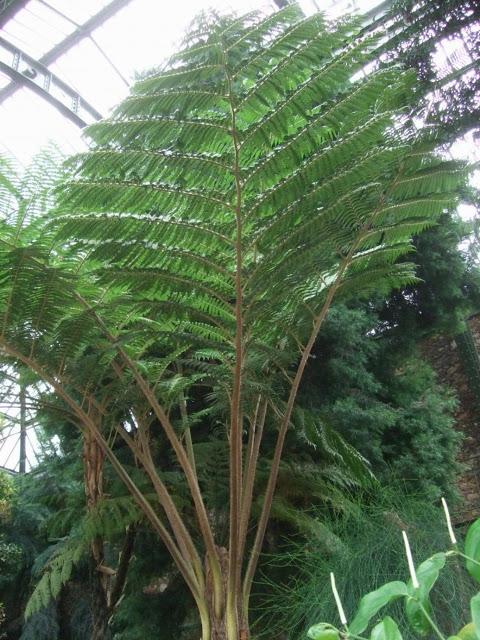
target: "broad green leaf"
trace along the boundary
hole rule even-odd
[[[462,640],[476,640],[475,626],[473,622],[471,622],[466,625],[457,633],[457,637],[458,637]]]
[[[402,640],[402,636],[400,631],[395,621],[390,617],[386,616],[381,622],[374,627],[372,631],[370,636],[371,640]]]
[[[327,623],[319,623],[309,628],[307,637],[313,640],[339,640],[340,635],[338,629]]]
[[[471,598],[470,602],[470,606],[471,614],[475,632],[477,638],[480,638],[480,593],[478,593],[473,597]]]
[[[393,581],[382,586],[378,589],[365,595],[360,601],[359,607],[356,615],[349,627],[350,632],[354,634],[360,634],[366,629],[370,621],[377,612],[382,608],[393,601],[401,597],[405,597],[409,595],[407,586],[404,582],[398,581]]]
[[[426,635],[431,631],[431,627],[421,607],[423,606],[430,615],[431,611],[429,596],[431,590],[438,578],[440,570],[444,567],[446,561],[446,557],[445,553],[437,553],[420,565],[416,571],[420,587],[415,590],[410,580],[408,586],[410,598],[406,600],[406,612],[407,618],[412,629],[418,634],[422,636]]]
[[[470,575],[478,582],[480,582],[480,565],[475,563],[480,563],[480,519],[477,519],[468,529],[465,541],[465,555],[472,559],[466,559],[466,568]]]

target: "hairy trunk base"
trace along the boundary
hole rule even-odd
[[[94,558],[90,558],[90,563],[91,606],[92,620],[91,640],[111,640],[111,634],[108,623],[109,617],[109,613],[108,606],[105,594],[97,568],[97,564]]]
[[[250,636],[249,632],[248,623],[244,621],[246,617],[244,609],[244,604],[241,595],[237,596],[236,600],[232,603],[237,615],[230,616],[233,618],[237,617],[239,621],[239,630],[229,628],[228,616],[225,612],[223,617],[219,618],[215,615],[214,604],[214,590],[213,579],[207,559],[205,557],[206,590],[207,600],[205,604],[208,612],[208,620],[206,620],[202,630],[202,640],[249,640]],[[228,565],[228,552],[226,548],[218,546],[217,550],[220,561],[220,565],[222,574],[222,583],[224,595],[224,602],[228,601],[227,587]]]
[[[234,637],[228,634],[227,627],[225,620],[212,619],[210,623],[210,633],[207,638],[204,634],[201,639],[205,638],[205,640],[249,640],[250,636],[249,631],[246,625],[243,626]]]

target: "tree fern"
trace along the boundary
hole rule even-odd
[[[238,272],[236,245],[240,242],[243,330],[247,351],[243,378],[245,391],[249,383],[248,355],[277,343],[287,332],[302,342],[305,323],[323,304],[334,283],[339,295],[403,283],[414,278],[407,265],[395,266],[395,259],[410,249],[409,237],[430,224],[455,199],[452,189],[464,179],[464,167],[444,163],[432,154],[433,143],[412,131],[406,119],[398,117],[398,109],[406,105],[413,77],[396,69],[381,70],[353,83],[353,74],[365,64],[373,43],[367,39],[345,40],[354,27],[350,23],[334,30],[317,15],[303,20],[294,6],[252,25],[223,19],[174,57],[165,71],[144,76],[110,119],[94,125],[88,133],[97,147],[70,160],[72,179],[63,189],[62,205],[55,224],[61,240],[75,238],[94,261],[101,284],[123,290],[150,316],[154,306],[173,321],[168,330],[179,344],[215,347],[218,366],[235,360],[235,278]],[[242,228],[239,241],[235,211],[238,206]],[[267,357],[263,368],[276,367]],[[349,268],[340,268],[347,255]],[[224,142],[219,146],[219,126]]]
[[[24,245],[7,229],[1,255],[0,309],[3,315],[1,348],[7,358],[27,365],[61,397],[76,423],[93,435],[168,549],[194,597],[201,616],[204,639],[224,634],[234,640],[247,625],[249,591],[265,532],[277,479],[282,472],[281,454],[306,362],[334,297],[361,296],[415,281],[413,265],[395,260],[411,251],[410,238],[429,226],[455,201],[469,169],[460,163],[445,162],[435,152],[435,130],[416,130],[408,114],[415,76],[393,67],[361,75],[377,44],[374,37],[358,35],[356,23],[329,24],[318,14],[305,19],[295,4],[274,14],[239,17],[203,16],[181,49],[163,67],[141,77],[110,118],[89,127],[90,150],[69,160],[68,175],[59,190],[59,202],[41,240]],[[195,423],[195,406],[179,432],[171,413],[192,387],[210,404],[216,425],[222,424],[229,471],[229,537],[226,563],[216,543],[185,427]],[[163,430],[186,481],[196,514],[201,544],[173,498],[161,469],[157,471],[150,447],[152,415]],[[112,429],[121,434],[153,484],[161,511],[152,507],[116,456],[107,438]],[[276,438],[252,550],[245,555],[263,432]],[[159,359],[181,360],[183,383],[175,388],[175,367],[159,368]],[[204,580],[212,580],[213,597],[208,596]],[[207,574],[201,555],[207,553]]]

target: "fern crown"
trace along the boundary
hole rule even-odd
[[[184,48],[163,67],[139,78],[128,98],[116,108],[111,117],[88,128],[91,148],[68,162],[69,177],[60,190],[60,203],[49,233],[56,251],[36,252],[44,275],[31,278],[37,267],[24,259],[23,249],[7,256],[17,261],[13,285],[19,296],[28,279],[29,296],[14,308],[15,293],[4,296],[6,331],[11,324],[40,352],[43,336],[62,364],[82,350],[96,330],[70,291],[88,275],[87,292],[113,332],[139,361],[156,341],[156,353],[177,353],[229,395],[240,319],[244,397],[262,388],[267,374],[283,374],[297,358],[315,319],[334,287],[336,296],[363,295],[414,281],[413,265],[396,260],[411,250],[410,237],[432,224],[440,213],[455,203],[457,187],[465,181],[465,167],[434,155],[434,134],[415,131],[407,115],[414,77],[398,68],[379,68],[365,76],[360,72],[371,59],[376,40],[356,35],[356,23],[342,21],[334,27],[318,14],[305,18],[294,4],[272,15],[249,14],[239,18],[208,16],[199,21]],[[82,263],[66,281],[62,270],[80,255]],[[70,314],[58,313],[59,307],[72,309]],[[51,269],[45,282],[45,263]]]

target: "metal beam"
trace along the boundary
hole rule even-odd
[[[15,88],[25,86],[47,101],[80,128],[102,118],[101,114],[85,100],[69,85],[53,73],[45,66],[0,36],[0,50],[4,59],[11,55],[11,65],[0,60],[0,70],[13,80]],[[0,94],[0,103],[2,99],[2,92],[9,88],[9,84]]]
[[[27,438],[26,419],[26,398],[25,400],[26,386],[20,377],[19,384],[20,388],[19,390],[20,412],[20,436],[19,459],[19,473],[24,474],[26,471],[27,456],[26,451]]]
[[[18,472],[14,469],[9,468],[2,466],[0,466],[0,471],[9,475],[17,475]]]
[[[39,59],[39,61],[45,65],[49,65],[56,60],[84,38],[90,36],[92,32],[103,24],[117,13],[121,9],[128,5],[133,0],[113,0],[102,9],[74,31]]]
[[[26,6],[28,0],[0,0],[0,29],[22,9]]]
[[[90,36],[92,32],[103,24],[117,13],[121,9],[129,4],[133,0],[113,0],[97,13],[67,36],[60,42],[38,59],[37,63],[46,66],[50,65],[83,39]],[[0,91],[0,104],[14,93],[19,88],[14,81]]]
[[[362,12],[362,18],[368,22],[380,19],[385,16],[394,4],[394,0],[385,0],[366,12]]]

